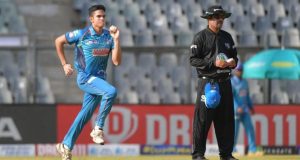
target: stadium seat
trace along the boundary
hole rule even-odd
[[[292,9],[293,7],[294,6],[299,6],[299,1],[297,0],[283,0],[282,2],[284,6],[286,11],[290,11],[294,9]]]
[[[122,69],[125,68],[135,67],[136,65],[136,57],[134,53],[128,52],[123,52],[122,57],[122,62],[121,66],[122,64]]]
[[[179,86],[179,83],[183,82],[187,83],[189,80],[188,76],[189,77],[190,77],[188,71],[187,72],[186,67],[182,66],[174,66],[171,72],[171,75],[170,76],[173,82],[173,84],[176,84],[174,85]]]
[[[261,86],[259,85],[258,80],[250,79],[246,80],[248,81],[249,89],[250,94],[260,93],[261,91]]]
[[[8,89],[8,85],[7,80],[3,74],[3,71],[0,70],[0,90],[3,89]]]
[[[128,78],[130,86],[135,87],[138,81],[140,80],[144,80],[146,77],[146,73],[144,69],[143,71],[143,69],[139,67],[137,67],[130,69],[130,71],[128,73]]]
[[[0,104],[12,104],[13,102],[13,100],[12,95],[10,90],[6,89],[1,89],[0,92]]]
[[[170,92],[168,95],[167,93],[163,99],[163,103],[166,104],[181,104],[181,98],[179,94],[180,93],[174,92]]]
[[[14,103],[27,103],[28,101],[28,94],[27,96],[28,90],[28,83],[29,83],[26,77],[25,76],[21,76],[16,79],[15,79],[14,83],[15,83],[14,85],[15,87],[13,91]]]
[[[285,30],[282,40],[283,40],[283,45],[286,47],[298,47],[300,46],[299,33],[298,29],[294,28],[290,28],[292,29]]]
[[[190,56],[188,52],[184,53],[179,54],[179,56],[178,60],[179,66],[184,66],[185,67],[190,66],[189,61],[191,60],[189,58]],[[191,43],[192,45],[192,40]]]
[[[91,0],[87,0],[89,1],[84,1],[83,6],[82,4],[82,8],[80,14],[80,21],[84,23],[86,23],[88,19],[88,8],[92,6],[93,5],[99,4],[98,2]]]
[[[267,46],[276,47],[280,46],[280,44],[278,36],[276,30],[272,29],[269,30],[261,35],[260,40],[260,44],[266,45]]]
[[[156,0],[157,3],[161,6],[161,10],[165,13],[167,12],[168,8],[168,6],[174,4],[174,0]]]
[[[294,96],[293,101],[293,103],[296,104],[300,104],[300,93],[298,93]]]
[[[146,30],[140,30],[139,34],[136,35],[135,41],[135,45],[138,46],[154,46],[155,42],[154,44],[154,40],[152,30],[148,29],[144,29]]]
[[[243,4],[241,5],[246,7],[247,6],[258,4],[257,3],[257,1],[255,0],[239,0],[239,3]]]
[[[153,4],[154,3],[153,0],[136,0],[136,1],[139,5],[139,7],[142,13],[144,13],[145,9],[148,4]]]
[[[6,50],[0,50],[0,67],[3,67],[10,64],[14,64],[15,63],[13,55],[13,52]]]
[[[252,4],[248,7],[247,8],[247,13],[250,18],[252,22],[256,22],[257,21],[257,17],[263,17],[265,16],[265,12],[264,7],[261,3],[256,3],[258,4]]]
[[[279,17],[277,21],[276,22],[276,29],[277,33],[282,34],[282,32],[286,31],[284,30],[288,30],[292,28],[293,28],[293,22],[291,18],[289,17]]]
[[[194,35],[192,31],[182,31],[178,33],[177,36],[176,41],[176,45],[181,46],[190,46],[192,43]]]
[[[181,7],[179,3],[170,3],[172,4],[168,4],[166,9],[165,14],[167,17],[168,22],[172,24],[175,20],[176,22],[176,18],[178,17],[182,17],[186,18],[186,16],[183,16],[182,13],[183,12]]]
[[[28,32],[26,25],[26,23],[24,17],[21,15],[16,15],[12,17],[11,17],[8,22],[8,28],[9,28],[11,33],[23,34],[27,34]]]
[[[236,31],[233,29],[226,29],[224,30],[231,34],[231,36],[235,44],[235,46],[236,46],[240,45],[238,44],[237,35]]]
[[[234,3],[236,4],[228,4],[223,7],[226,10],[231,13],[233,13],[227,20],[227,21],[234,22],[235,22],[237,17],[240,16],[242,16],[243,18],[244,14],[244,9],[242,5],[238,3]]]
[[[175,86],[174,82],[173,85],[174,86],[176,91],[179,93],[180,93],[181,103],[188,104],[190,103],[190,97],[188,88],[189,88],[190,83],[187,83],[191,80],[184,80],[186,81],[181,80],[178,84],[178,86]],[[176,81],[175,83],[177,83]]]
[[[233,5],[237,4],[237,1],[235,0],[222,0],[220,3],[222,7],[228,5]]]
[[[142,54],[138,55],[138,59],[137,63],[139,67],[144,68],[151,68],[156,67],[157,63],[155,54],[154,54],[150,52],[146,53],[140,53]]]
[[[121,75],[119,76],[115,76],[114,79],[114,83],[113,83],[116,88],[118,89],[118,93],[121,92],[125,92],[130,90],[134,90],[135,88],[135,86],[131,86],[129,82],[129,78],[127,77],[122,77]],[[128,72],[126,72],[126,75],[128,75]]]
[[[130,46],[130,47],[134,46],[133,36],[131,32],[131,30],[127,29],[122,29],[122,31],[120,33],[120,42],[122,45],[123,46]]]
[[[159,66],[165,68],[169,74],[173,68],[177,66],[177,55],[173,53],[162,53],[164,54],[160,54],[159,59]]]
[[[153,69],[153,72],[151,72],[150,77],[152,79],[152,83],[155,88],[157,88],[159,81],[167,79],[169,79],[170,76],[165,68],[161,67],[157,67]]]
[[[264,103],[264,98],[263,93],[259,92],[255,92],[257,93],[250,94],[252,95],[250,96],[253,102],[253,104],[260,104]]]
[[[82,10],[82,7],[85,2],[81,0],[72,0],[73,4],[73,9],[79,12],[83,11]]]
[[[177,16],[179,17],[174,17],[173,21],[171,23],[171,29],[173,33],[173,34],[177,35],[179,32],[184,31],[189,31],[189,22],[186,16]]]
[[[15,79],[19,78],[19,70],[18,66],[14,63],[12,64],[8,64],[5,66],[4,67],[4,76],[7,78],[8,82],[9,85],[11,90],[14,90],[16,87],[14,81],[15,83]]]
[[[147,22],[151,23],[149,24],[153,23],[154,18],[157,17],[161,16],[162,15],[161,13],[161,9],[159,4],[157,3],[148,3],[145,9],[144,14],[147,20]]]
[[[248,16],[244,16],[238,15],[240,16],[237,16],[234,22],[233,27],[236,31],[238,34],[242,34],[243,31],[247,31],[252,30],[252,26],[250,18]]]
[[[175,42],[172,31],[166,30],[161,30],[158,34],[155,41],[156,46],[169,46],[167,47],[175,46]]]
[[[55,99],[53,94],[52,92],[49,92],[45,93],[41,94],[41,93],[36,95],[35,98],[35,103],[46,104],[53,104],[55,103]]]
[[[248,31],[244,30],[241,34],[240,37],[239,44],[238,42],[239,46],[248,47],[254,47],[258,46],[258,42],[257,35],[255,31],[249,30]]]
[[[161,97],[165,97],[168,94],[174,93],[174,89],[173,87],[172,80],[168,78],[164,78],[166,79],[160,79],[158,82],[157,87],[156,85],[155,89],[159,94]]]
[[[137,3],[126,3],[125,6],[125,8],[128,8],[124,11],[123,12],[124,17],[128,20],[126,21],[130,21],[132,18],[132,17],[136,16],[140,16],[141,14],[139,6]]]
[[[259,34],[265,34],[268,30],[272,29],[272,24],[268,17],[266,16],[260,16],[258,17],[257,18],[255,23],[255,27],[254,27],[256,32]]]
[[[128,11],[129,10],[125,10],[128,8],[126,8],[126,4],[133,4],[134,3],[133,0],[116,0],[117,5],[118,4],[120,11],[122,11],[124,13]]]
[[[120,101],[120,103],[131,104],[138,104],[139,102],[139,98],[138,94],[134,91],[130,91],[125,93],[124,93],[121,98]]]
[[[193,20],[194,22],[194,17],[200,17],[203,13],[203,11],[201,7],[202,6],[192,3],[187,5],[185,10],[184,11],[188,19],[190,24],[192,24]]]
[[[298,3],[290,7],[289,12],[289,16],[292,20],[294,24],[297,24],[300,17],[299,13],[300,11],[300,6]]]
[[[282,92],[272,92],[271,101],[272,104],[289,104],[289,100],[288,95],[286,92],[280,91]]]
[[[152,82],[150,78],[146,78],[138,80],[137,84],[136,85],[136,92],[138,93],[140,101],[143,102],[145,98],[145,95],[150,92],[153,92],[153,88],[154,88],[152,84]]]
[[[147,93],[146,94],[144,99],[144,103],[147,104],[160,104],[161,102],[160,101],[160,97],[158,93],[156,92],[149,92]]]
[[[194,20],[191,24],[191,28],[194,33],[197,33],[202,30],[206,28],[207,26],[207,20],[204,19],[199,16],[199,17],[195,16],[197,17],[194,17]]]
[[[270,20],[272,23],[276,23],[276,22],[279,18],[280,17],[286,17],[284,5],[283,7],[283,4],[273,4],[270,6],[269,15]],[[268,0],[271,1],[275,1],[273,0]]]
[[[229,20],[225,20],[223,23],[222,30],[226,30],[225,31],[229,30],[233,30],[231,23],[231,21]]]
[[[217,4],[216,0],[198,0],[197,3],[200,3],[201,7],[205,10],[209,9],[207,8],[213,5]]]
[[[147,30],[147,23],[146,18],[142,15],[135,15],[137,16],[133,16],[129,22],[129,27],[132,32],[133,35],[136,36],[141,32],[143,32],[146,28]]]
[[[159,33],[160,32],[165,30],[169,30],[167,18],[165,15],[155,15],[151,21],[152,22],[149,22],[150,25],[149,26],[153,33],[153,35],[158,35]]]
[[[300,82],[297,80],[291,80],[287,82],[286,85],[286,90],[287,90],[289,94],[294,95],[290,97],[294,97],[295,94],[299,93],[300,87]]]
[[[109,5],[106,5],[107,9],[106,10],[106,19],[109,23],[110,25],[111,23],[111,18],[117,16],[121,15],[120,14],[120,10],[119,7],[117,3],[110,2]]]
[[[269,11],[272,5],[273,6],[279,4],[277,0],[260,0],[260,3],[262,3],[264,7],[265,7],[267,11]]]
[[[112,17],[110,22],[111,24],[109,25],[114,25],[118,27],[119,28],[121,29],[119,30],[127,29],[127,25],[125,17],[122,15],[118,15],[120,16],[116,16]]]

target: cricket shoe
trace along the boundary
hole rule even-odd
[[[66,148],[65,148],[64,144],[60,143],[59,142],[56,146],[57,152],[61,155],[62,159],[63,160],[71,160],[72,158],[71,150],[70,150]]]
[[[232,156],[227,156],[229,157],[220,157],[220,160],[239,160],[237,159],[236,158]]]
[[[92,137],[93,142],[97,144],[104,145],[104,134],[103,130],[97,129],[93,129],[91,133],[90,134],[91,138]]]

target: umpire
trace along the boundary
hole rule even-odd
[[[208,132],[212,122],[214,123],[215,131],[218,143],[219,149],[220,160],[238,160],[232,156],[232,152],[234,143],[234,117],[232,88],[231,86],[230,77],[231,69],[235,68],[238,61],[236,48],[235,48],[233,39],[229,33],[221,29],[224,19],[232,16],[220,6],[215,5],[208,8],[206,12],[201,17],[208,20],[208,24],[207,28],[197,33],[194,37],[193,42],[190,48],[191,53],[190,58],[190,64],[196,68],[199,80],[198,81],[198,86],[197,97],[194,114],[193,133],[193,143],[192,156],[193,160],[207,160],[205,157],[206,143]]]

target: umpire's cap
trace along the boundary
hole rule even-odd
[[[228,12],[223,9],[222,6],[218,5],[212,5],[214,6],[210,6],[201,17],[205,19],[209,19],[213,17],[215,15],[223,15],[225,19],[226,18],[227,18],[231,16],[231,13]]]

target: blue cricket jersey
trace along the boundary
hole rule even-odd
[[[232,86],[234,99],[234,105],[235,111],[238,107],[242,107],[243,111],[245,112],[249,112],[249,109],[253,107],[252,101],[251,101],[249,93],[248,83],[245,79],[241,79],[236,76],[233,76],[231,79]]]
[[[103,29],[101,34],[97,34],[91,25],[81,29],[80,29],[65,33],[65,36],[69,44],[75,44],[74,57],[74,65],[79,74],[78,75],[81,82],[85,82],[91,75],[105,79],[106,79],[106,71],[109,55],[114,47],[114,43],[112,37],[107,29]]]

